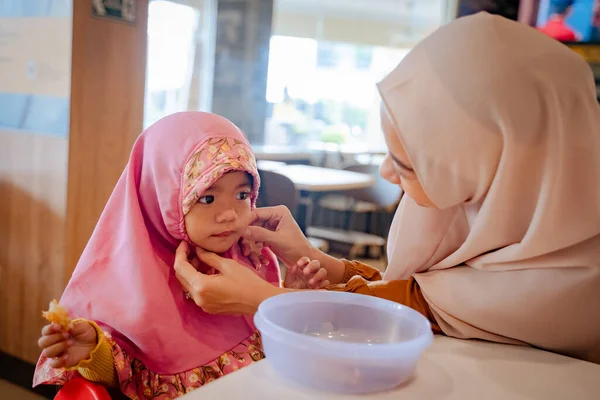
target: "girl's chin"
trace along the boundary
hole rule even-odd
[[[231,235],[233,236],[221,237],[216,237],[214,236],[210,238],[201,246],[204,250],[216,253],[224,253],[231,249],[234,244],[238,243],[240,239],[240,235]]]

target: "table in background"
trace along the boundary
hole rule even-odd
[[[289,146],[261,145],[253,145],[252,149],[257,160],[284,161],[284,162],[295,163],[310,164],[313,157],[313,152],[309,149],[299,147]]]
[[[318,155],[318,165],[322,167],[333,166],[341,168],[349,164],[355,163],[359,158],[366,159],[368,164],[376,157],[383,157],[387,152],[386,147],[375,147],[366,145],[346,144],[322,143],[315,142],[307,144],[308,149]]]
[[[306,192],[327,192],[360,189],[372,186],[375,182],[374,177],[366,174],[342,170],[304,165],[286,165],[274,170],[279,173],[286,176],[293,181],[297,189]]]
[[[359,396],[336,395],[313,391],[282,380],[267,361],[261,361],[218,380],[185,396],[183,400],[244,399],[279,400],[356,400],[360,399],[383,400],[431,399],[442,400],[523,400],[527,399],[562,400],[600,399],[600,365],[593,364],[526,347],[496,344],[477,341],[466,341],[444,337],[436,337],[432,346],[425,353],[419,364],[416,377],[410,382],[402,387],[387,393]]]
[[[260,169],[276,172],[289,178],[304,197],[311,200],[306,205],[305,214],[299,213],[297,221],[303,232],[306,232],[307,225],[311,223],[313,207],[318,201],[319,196],[324,193],[367,188],[375,184],[375,178],[371,175],[349,171],[305,165],[295,165],[279,164],[266,160],[260,160],[256,163],[260,171]]]

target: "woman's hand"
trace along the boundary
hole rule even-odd
[[[284,288],[297,289],[323,289],[330,285],[330,283],[327,279],[327,270],[323,268],[318,260],[311,260],[307,257],[302,257],[296,264],[288,268],[284,283]]]
[[[200,261],[220,272],[215,275],[206,275],[197,271],[188,259],[188,251],[189,247],[186,242],[182,242],[177,248],[174,268],[177,276],[185,291],[189,293],[194,302],[206,312],[212,314],[250,315],[255,313],[260,303],[268,298],[284,292],[286,290],[274,286],[263,280],[251,270],[234,260],[224,258],[196,247],[196,256]]]
[[[42,354],[49,359],[49,365],[54,368],[67,368],[77,365],[80,361],[88,359],[91,353],[97,345],[97,333],[94,327],[88,321],[77,321],[69,332],[64,331],[59,324],[53,323],[45,326],[42,330],[42,335],[38,341],[38,345],[42,350]]]
[[[341,283],[345,274],[345,266],[342,261],[328,255],[313,247],[304,235],[288,209],[284,206],[255,208],[253,225],[249,226],[244,235],[246,239],[262,243],[270,248],[281,261],[289,268],[293,268],[297,261],[303,257],[308,257],[312,260],[318,260],[323,268],[327,270],[328,280],[334,284]]]
[[[286,266],[290,267],[296,264],[299,259],[305,256],[311,257],[314,249],[308,240],[304,235],[288,209],[284,206],[258,208],[253,211],[253,224],[245,231],[244,238],[251,241],[263,243],[269,247],[275,254]]]

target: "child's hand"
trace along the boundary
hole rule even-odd
[[[80,361],[88,359],[91,353],[97,345],[97,333],[94,327],[88,321],[80,321],[75,323],[69,333],[62,329],[60,325],[53,323],[45,326],[42,330],[42,335],[38,341],[38,345],[42,350],[42,354],[49,359],[49,365],[54,368],[67,368],[77,365]]]
[[[294,289],[322,289],[330,285],[330,283],[327,279],[327,270],[321,267],[319,260],[311,260],[307,257],[302,257],[296,264],[288,268],[284,283],[284,287]]]
[[[258,243],[242,238],[240,244],[241,242],[242,251],[244,256],[249,258],[256,269],[260,269],[262,266],[266,266],[270,263],[268,259],[262,255],[261,250],[263,247],[263,243]]]

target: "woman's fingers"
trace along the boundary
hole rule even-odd
[[[197,247],[196,249],[196,253],[199,259],[206,264],[211,267],[224,274],[227,264],[228,260],[216,254]]]
[[[272,231],[276,230],[281,220],[286,217],[286,214],[291,214],[287,208],[283,206],[275,206],[273,207],[256,208],[253,212],[253,219],[252,224],[256,226],[260,226]],[[262,236],[257,236],[256,241],[265,241],[258,238]]]
[[[200,260],[196,257],[194,257],[190,262],[195,269],[198,270],[199,270],[200,266]]]
[[[189,247],[187,243],[183,240],[179,245],[176,250],[174,267],[177,268],[178,265],[185,264],[189,264],[188,257],[188,251]]]
[[[177,279],[181,284],[185,290],[195,296],[198,289],[199,291],[199,285],[204,277],[204,275],[197,271],[187,260],[185,261],[175,261],[175,265],[174,267]]]
[[[183,277],[180,273],[176,271],[176,277],[182,286],[184,291],[193,295],[193,289],[191,285],[187,280],[187,279]]]
[[[69,347],[73,345],[73,340],[69,339],[52,345],[44,349],[42,352],[43,355],[48,358],[53,358],[61,356]]]
[[[67,333],[53,333],[55,334],[46,335],[42,336],[38,341],[38,345],[41,349],[45,349],[53,345],[62,341],[65,341],[69,339],[69,334]]]

